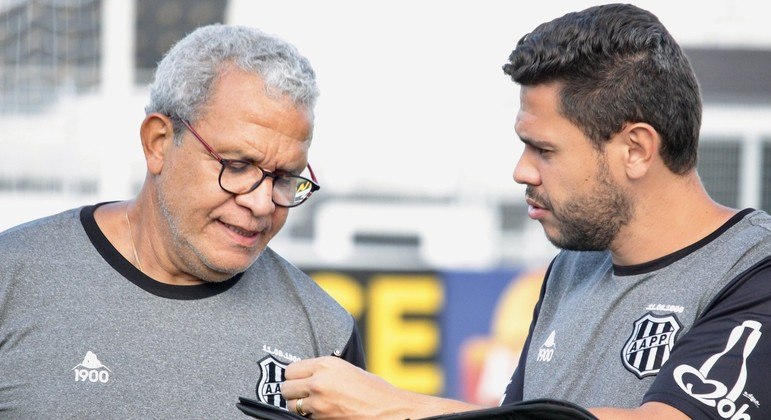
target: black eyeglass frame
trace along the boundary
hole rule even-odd
[[[297,178],[303,181],[311,182],[311,191],[304,197],[302,201],[294,203],[290,205],[275,202],[275,195],[272,194],[272,199],[274,204],[281,207],[290,208],[298,206],[306,202],[314,192],[319,190],[321,187],[318,183],[310,163],[306,165],[312,179],[297,175],[277,174],[264,170],[254,163],[242,160],[224,158],[213,149],[192,126],[188,120],[177,118],[204,147],[210,155],[222,165],[218,178],[218,184],[222,190],[231,194],[238,195],[248,194],[258,188],[266,178],[271,178],[275,180],[282,178]],[[248,190],[241,192],[236,192],[229,190],[223,186],[222,179],[225,169],[233,163],[245,165],[250,165],[255,167],[263,174]]]

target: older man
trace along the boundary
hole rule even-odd
[[[317,90],[314,73],[306,59],[286,42],[251,28],[214,25],[197,29],[174,46],[158,66],[140,135],[148,169],[144,184],[136,199],[78,208],[7,230],[0,237],[0,413],[15,418],[222,418],[242,416],[234,404],[241,395],[286,408],[280,392],[285,366],[300,359],[334,354],[363,367],[362,350],[353,318],[305,275],[266,246],[284,224],[290,208],[304,203],[319,187],[308,162]]]

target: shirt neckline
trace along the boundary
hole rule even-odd
[[[83,207],[80,212],[80,221],[90,241],[106,262],[125,278],[142,289],[154,295],[165,298],[180,300],[192,300],[208,298],[227,291],[239,281],[243,273],[237,274],[231,278],[221,282],[209,282],[198,285],[173,285],[157,281],[139,270],[118,252],[116,248],[109,241],[99,227],[95,220],[94,213],[97,208],[110,202],[105,202]]]
[[[729,229],[738,223],[749,214],[756,210],[752,208],[747,208],[738,212],[716,230],[700,240],[686,247],[665,256],[646,262],[638,264],[625,266],[613,264],[613,273],[617,276],[629,276],[649,273],[664,268],[702,248],[719,237]]]

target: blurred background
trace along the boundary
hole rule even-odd
[[[369,368],[400,387],[495,405],[513,370],[528,327],[544,269],[557,251],[547,242],[538,224],[527,219],[523,187],[513,183],[512,173],[522,147],[513,130],[519,89],[500,71],[516,41],[539,23],[599,3],[573,0],[523,3],[510,1],[394,0],[259,1],[253,0],[0,0],[0,231],[20,223],[77,206],[133,197],[146,174],[138,134],[154,66],[171,44],[199,25],[220,22],[255,26],[292,42],[314,65],[321,90],[310,160],[323,187],[306,205],[293,209],[286,226],[270,245],[309,274],[355,315],[364,334]],[[717,0],[708,2],[641,0],[634,3],[655,13],[686,50],[700,81],[705,104],[698,170],[712,197],[727,206],[771,209],[771,40],[767,19],[770,6],[761,0]]]

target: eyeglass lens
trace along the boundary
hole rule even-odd
[[[298,205],[306,200],[314,190],[312,182],[308,179],[300,176],[290,175],[278,175],[265,172],[256,166],[243,162],[229,162],[224,164],[220,177],[220,184],[223,189],[232,193],[239,194],[247,193],[258,187],[267,178],[272,178],[273,186],[273,201],[278,205],[290,207]]]

